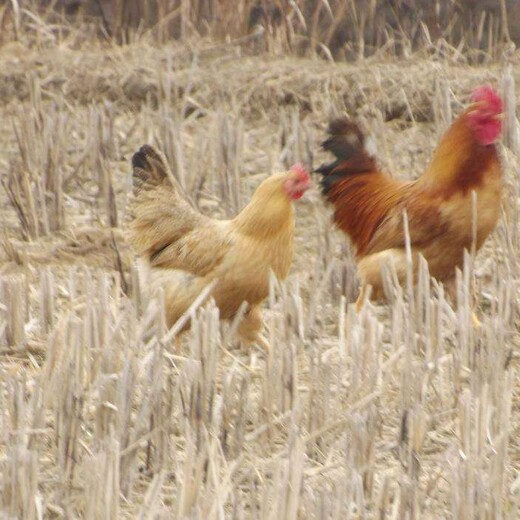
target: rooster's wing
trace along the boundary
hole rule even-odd
[[[423,193],[417,191],[415,183],[410,183],[406,186],[402,186],[403,194],[401,201],[396,205],[388,209],[386,216],[377,227],[364,253],[368,255],[388,249],[405,247],[406,241],[404,223],[404,212],[406,211],[411,246],[420,247],[427,244],[445,233],[449,225],[448,219],[443,218],[441,203]]]

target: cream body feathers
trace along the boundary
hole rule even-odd
[[[134,177],[134,196],[130,206],[130,215],[127,236],[136,253],[145,261],[145,283],[152,292],[159,287],[163,287],[168,326],[174,324],[207,285],[215,283],[211,294],[219,308],[221,319],[233,318],[244,300],[250,308],[240,334],[244,340],[253,341],[262,324],[257,306],[268,296],[270,272],[281,280],[287,277],[291,263],[294,226],[292,201],[283,188],[291,173],[273,175],[264,181],[257,189],[250,203],[233,220],[215,220],[201,214],[192,208],[180,193],[161,155],[149,146],[143,146],[133,159]]]

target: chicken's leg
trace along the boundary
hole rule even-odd
[[[268,354],[271,349],[271,347],[269,343],[265,337],[260,333],[259,333],[256,338],[255,342]]]
[[[178,356],[181,352],[182,350],[182,342],[180,334],[178,334],[175,338],[175,352]]]
[[[260,332],[263,326],[262,313],[259,307],[254,306],[249,309],[244,316],[238,328],[237,332],[240,340],[247,344],[255,343],[267,352],[270,350],[270,346],[268,342]]]

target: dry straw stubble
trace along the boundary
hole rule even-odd
[[[3,104],[1,134],[4,141],[0,162],[19,182],[2,177],[15,195],[2,192],[2,215],[6,230],[0,282],[0,491],[2,514],[9,517],[158,518],[517,518],[519,509],[518,394],[519,213],[517,172],[516,56],[509,57],[512,68],[493,62],[486,68],[469,68],[462,53],[444,46],[432,59],[418,53],[409,59],[410,77],[402,74],[403,63],[392,58],[336,65],[311,58],[252,56],[238,43],[203,42],[154,47],[144,39],[128,47],[72,48],[68,35],[51,57],[17,56],[19,66],[30,70],[14,106]],[[507,107],[504,155],[507,188],[501,224],[475,262],[469,255],[457,289],[460,306],[453,308],[441,287],[431,283],[423,265],[416,290],[397,287],[390,272],[386,282],[392,304],[368,308],[358,317],[347,303],[356,296],[355,268],[345,238],[330,228],[328,211],[315,191],[297,206],[296,256],[291,276],[282,286],[274,282],[266,309],[266,333],[273,348],[270,353],[237,351],[211,302],[192,309],[193,328],[178,352],[174,332],[166,330],[160,298],[149,302],[136,291],[139,274],[120,232],[128,184],[129,156],[145,141],[164,149],[174,175],[192,202],[207,214],[224,218],[241,208],[264,175],[298,160],[320,162],[318,144],[328,115],[341,109],[363,117],[375,134],[382,162],[404,177],[419,175],[443,128],[460,109],[469,86],[492,80],[502,85]],[[471,326],[471,286],[476,285],[484,323],[478,331]],[[12,50],[0,48],[11,67]],[[38,24],[42,39],[53,31]],[[132,287],[127,297],[121,274]]]

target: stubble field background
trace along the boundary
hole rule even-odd
[[[226,38],[190,35],[161,43],[146,33],[123,45],[23,12],[16,31],[0,45],[0,505],[0,518],[190,518],[327,519],[442,518],[517,519],[520,515],[520,411],[519,407],[520,233],[519,135],[515,113],[520,56],[511,46],[495,47],[477,59],[441,40],[402,52],[389,45],[363,59],[333,62],[325,51],[298,53],[287,47],[284,30]],[[300,161],[314,168],[327,158],[319,149],[329,116],[343,112],[360,119],[375,139],[380,164],[398,178],[414,178],[423,171],[443,130],[465,105],[470,89],[485,82],[501,88],[506,100],[506,132],[501,147],[506,185],[501,222],[473,263],[460,276],[458,306],[447,301],[442,288],[424,278],[412,295],[394,286],[392,304],[369,306],[359,318],[351,305],[358,293],[353,257],[346,237],[334,229],[316,184],[296,206],[295,259],[287,282],[275,284],[265,308],[265,331],[273,351],[239,351],[211,303],[197,310],[192,331],[184,337],[181,352],[164,324],[160,301],[145,302],[135,290],[137,271],[122,232],[130,177],[130,157],[146,142],[162,149],[191,202],[205,214],[222,218],[237,214],[264,177]],[[483,324],[478,330],[471,323],[469,295],[475,285]]]

